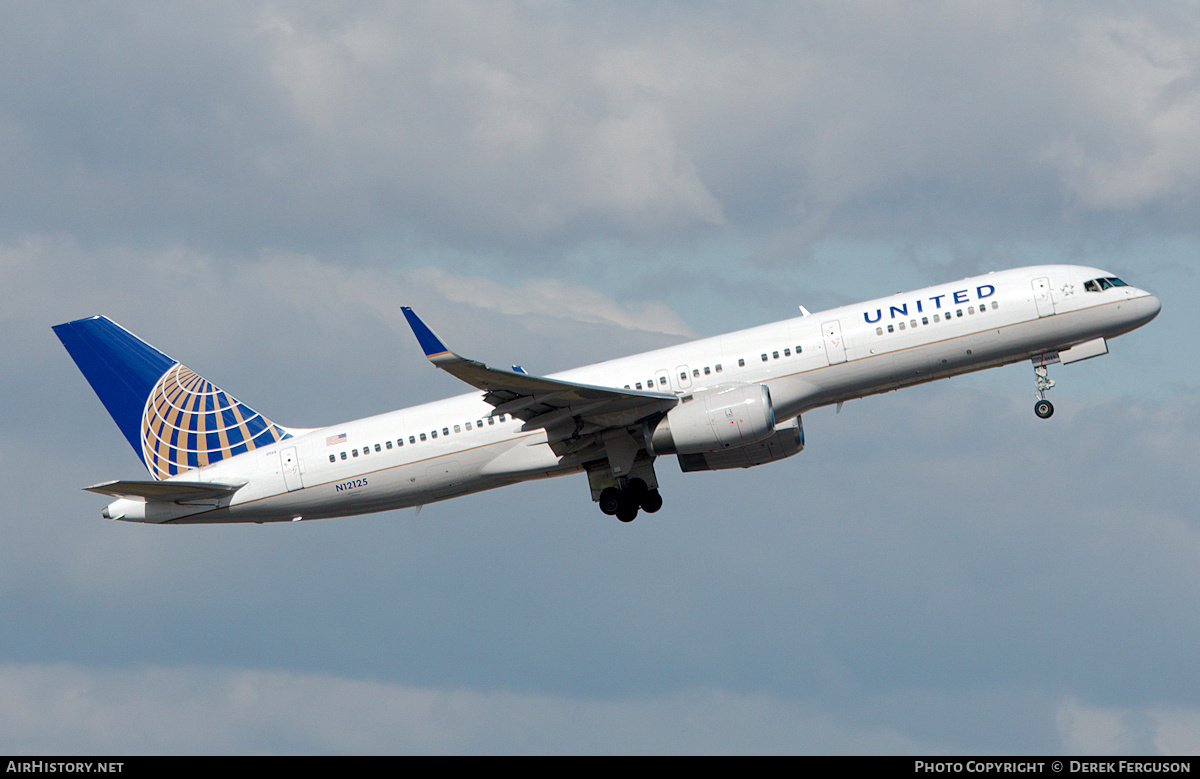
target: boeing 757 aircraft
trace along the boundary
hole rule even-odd
[[[85,489],[116,498],[101,512],[105,518],[163,524],[278,521],[338,517],[421,505],[531,479],[584,471],[600,511],[626,522],[662,507],[654,466],[657,457],[674,454],[684,472],[751,467],[790,457],[804,449],[801,414],[814,408],[1017,361],[1033,361],[1037,417],[1050,418],[1048,367],[1107,354],[1107,341],[1151,321],[1160,311],[1159,299],[1100,269],[1058,265],[1014,269],[812,314],[761,326],[541,377],[490,366],[455,354],[409,307],[402,309],[429,361],[475,388],[458,397],[318,429],[289,428],[276,424],[103,316],[56,325],[56,333],[154,479],[108,482]]]

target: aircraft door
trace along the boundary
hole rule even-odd
[[[1055,313],[1053,301],[1051,295],[1050,284],[1048,278],[1043,277],[1033,280],[1032,284],[1035,303],[1039,317],[1043,317],[1051,315]]]
[[[286,447],[280,451],[281,469],[287,491],[290,492],[303,488],[303,484],[298,455],[295,447]]]
[[[678,379],[678,386],[680,390],[688,390],[691,386],[691,374],[688,365],[681,365],[676,367],[676,372]]]
[[[824,345],[828,363],[832,365],[847,362],[846,350],[839,320],[833,320],[822,325]]]

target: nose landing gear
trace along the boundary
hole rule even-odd
[[[1048,364],[1052,364],[1045,354],[1032,359],[1033,360],[1038,399],[1034,407],[1035,415],[1042,419],[1047,419],[1053,414],[1054,410],[1052,403],[1045,399],[1045,392],[1055,386],[1055,382],[1048,378]],[[1056,354],[1054,361],[1058,362]]]

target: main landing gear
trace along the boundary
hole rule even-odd
[[[634,477],[624,481],[623,486],[604,488],[599,497],[599,507],[605,515],[615,515],[621,522],[630,522],[637,517],[639,509],[651,513],[657,512],[663,506],[663,499],[657,489],[650,489],[643,479]]]
[[[1052,403],[1045,399],[1045,392],[1054,386],[1055,382],[1048,378],[1048,365],[1044,362],[1039,362],[1039,358],[1034,358],[1034,368],[1038,399],[1034,407],[1035,415],[1042,419],[1046,419],[1053,415],[1054,409]]]

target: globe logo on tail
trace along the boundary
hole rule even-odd
[[[180,363],[175,363],[158,381],[148,396],[142,419],[142,440],[143,458],[154,479],[162,479],[292,437],[285,430],[240,402]]]

